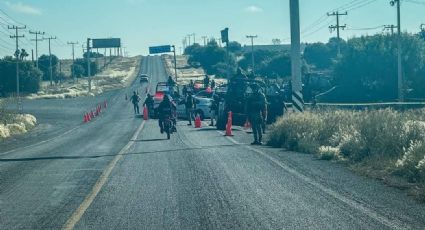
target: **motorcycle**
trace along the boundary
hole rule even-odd
[[[165,131],[167,135],[167,139],[170,139],[170,135],[174,132],[176,131],[176,129],[173,121],[171,117],[169,116],[167,116],[164,120],[163,124],[164,126],[164,131]]]

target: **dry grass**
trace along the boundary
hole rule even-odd
[[[35,127],[37,122],[35,117],[31,115],[27,114],[16,114],[6,110],[5,107],[5,103],[4,101],[0,101],[0,140],[16,135],[19,135],[27,132]]]
[[[308,112],[301,114],[288,114],[284,117],[279,119],[272,127],[268,142],[272,146],[285,148],[289,150],[315,154],[321,159],[343,161],[355,166],[356,171],[362,171],[366,174],[371,176],[379,174],[381,178],[397,177],[421,189],[416,189],[416,194],[425,194],[425,110],[416,110],[400,112],[389,109],[382,110],[359,111],[337,110],[327,110]]]

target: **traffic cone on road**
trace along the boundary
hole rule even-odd
[[[148,110],[146,106],[144,106],[143,111],[143,118],[144,120],[148,120],[149,118],[148,114]]]
[[[84,114],[83,121],[85,123],[89,122],[88,121],[87,114]]]
[[[92,121],[90,120],[92,119],[90,113],[86,113],[87,119],[88,121]]]
[[[201,128],[201,119],[199,114],[198,113],[195,119],[195,123],[194,121],[195,125],[195,128]]]
[[[226,131],[225,136],[233,136],[232,131],[232,113],[231,110],[228,114],[228,120],[226,126]]]

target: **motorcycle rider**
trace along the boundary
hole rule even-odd
[[[173,122],[172,122],[175,126],[175,120],[174,116],[176,109],[176,105],[171,101],[169,96],[168,95],[164,95],[164,99],[163,100],[159,105],[158,107],[159,121],[160,130],[161,134],[164,132],[164,121],[166,118],[170,118]],[[174,129],[175,129],[175,127],[171,128]]]

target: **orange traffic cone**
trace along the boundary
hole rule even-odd
[[[228,114],[228,121],[226,127],[226,131],[225,136],[233,136],[232,131],[232,113],[231,110]]]
[[[90,113],[87,113],[86,116],[87,116],[87,120],[90,121],[91,121],[92,118],[91,117]]]
[[[198,113],[195,119],[195,123],[194,121],[195,125],[195,128],[201,128],[201,119],[199,114]]]
[[[144,106],[143,111],[143,118],[144,120],[148,120],[149,119],[148,114],[148,110],[146,106]]]
[[[84,114],[83,118],[83,122],[86,123],[88,122],[87,114]]]

